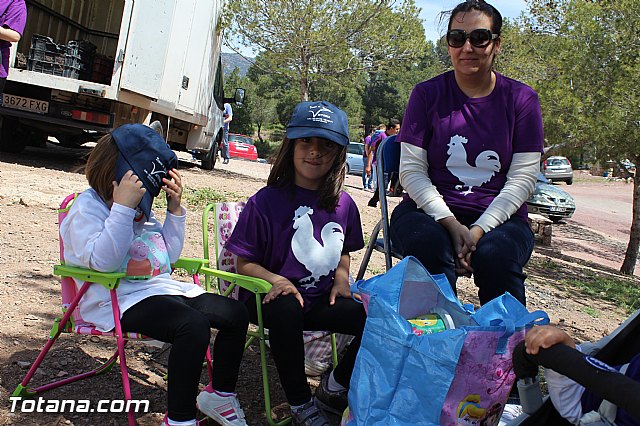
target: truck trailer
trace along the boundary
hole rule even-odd
[[[212,169],[216,162],[218,146],[223,136],[223,102],[242,102],[244,91],[238,88],[232,98],[224,98],[222,65],[220,56],[222,35],[221,19],[224,0],[27,0],[27,21],[22,39],[12,46],[9,72],[0,109],[0,151],[21,152],[26,143],[44,144],[51,135],[63,146],[78,146],[96,139],[123,124],[161,121],[168,142],[174,149],[190,151],[200,160],[203,168]]]

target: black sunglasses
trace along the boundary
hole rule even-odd
[[[493,40],[498,38],[500,34],[495,34],[487,29],[476,29],[468,33],[466,31],[459,29],[454,29],[447,32],[446,38],[449,46],[455,48],[459,48],[463,46],[468,38],[472,46],[480,48],[485,47]]]

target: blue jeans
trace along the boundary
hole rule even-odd
[[[228,160],[230,159],[229,152],[229,141],[228,143],[229,135],[229,130],[225,129],[222,143],[221,152],[221,156],[224,160]]]
[[[524,283],[526,275],[522,270],[532,255],[534,243],[534,236],[527,222],[518,217],[512,217],[501,225],[487,233],[480,239],[471,260],[474,281],[478,289],[479,303],[484,304],[507,291],[522,303],[526,303]],[[391,215],[390,226],[390,237],[395,248],[404,256],[411,255],[415,257],[433,274],[444,273],[454,289],[456,282],[453,245],[447,230],[430,216],[425,213],[411,200],[406,200],[396,207]],[[476,220],[477,217],[456,218],[467,227]]]
[[[363,189],[371,189],[372,187],[372,183],[374,182],[374,178],[375,174],[373,169],[369,176],[366,175],[366,170],[365,172],[366,167],[368,164],[368,159],[367,157],[363,157],[363,168],[362,177],[363,185]]]

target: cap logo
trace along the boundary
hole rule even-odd
[[[333,123],[332,117],[328,114],[333,114],[333,111],[323,106],[317,106],[311,105],[310,108],[311,117],[307,118],[307,120],[324,123]]]
[[[161,187],[162,178],[166,175],[166,168],[164,164],[160,158],[156,157],[152,164],[152,170],[149,172],[146,168],[142,170],[147,176],[147,180],[154,185],[155,189]],[[156,170],[156,163],[158,164],[161,170]]]

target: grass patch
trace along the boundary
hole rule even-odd
[[[635,280],[622,277],[603,277],[593,274],[584,276],[578,280],[574,279],[564,281],[569,285],[573,286],[588,295],[613,302],[623,308],[629,313],[637,310],[640,305],[640,284]]]
[[[208,188],[201,188],[195,189],[187,187],[183,187],[182,204],[192,210],[198,210],[203,208],[210,203],[229,202],[244,201],[243,197],[232,192],[219,191]],[[166,209],[167,205],[166,198],[162,193],[154,199],[154,210],[162,211]]]
[[[594,318],[598,318],[599,316],[599,312],[595,309],[591,307],[585,307],[581,309],[582,312]]]

